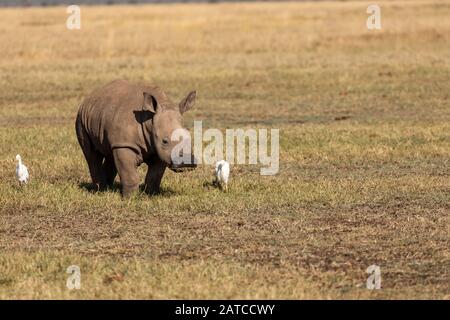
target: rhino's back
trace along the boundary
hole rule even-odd
[[[143,95],[144,91],[155,93],[155,95],[165,95],[160,89],[154,86],[143,84],[137,84],[124,80],[117,80],[95,90],[88,96],[85,99],[80,107],[78,117],[90,137],[92,142],[98,150],[105,154],[112,152],[112,149],[116,147],[130,147],[139,150],[146,148],[146,144],[144,139],[140,122],[139,116],[142,111]]]

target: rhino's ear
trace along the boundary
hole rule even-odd
[[[158,103],[155,97],[152,95],[146,92],[144,92],[143,95],[144,96],[143,109],[145,111],[149,111],[153,113],[156,113],[158,109]]]
[[[189,93],[186,98],[185,98],[180,102],[179,107],[180,113],[182,114],[192,108],[195,102],[196,96],[196,91],[193,91]]]

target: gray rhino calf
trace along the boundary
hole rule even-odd
[[[159,191],[162,177],[167,167],[177,172],[196,167],[196,161],[192,155],[184,155],[183,160],[189,157],[190,161],[174,161],[172,151],[179,142],[171,139],[174,130],[182,128],[182,115],[193,106],[196,96],[196,91],[192,92],[179,103],[178,107],[174,105],[160,88],[151,85],[131,83],[123,80],[116,80],[92,92],[82,103],[79,109],[76,121],[76,132],[78,140],[89,167],[90,175],[94,184],[100,190],[112,185],[118,172],[120,177],[122,194],[125,198],[139,188],[139,179],[137,168],[143,163],[149,165],[145,181],[145,192],[150,193],[155,193]]]

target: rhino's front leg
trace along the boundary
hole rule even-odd
[[[162,161],[159,159],[155,159],[154,161],[148,164],[148,169],[145,181],[145,192],[148,194],[154,194],[159,192],[160,190],[160,184],[166,168],[166,164]]]
[[[117,148],[113,150],[114,162],[120,177],[122,192],[122,197],[129,197],[133,193],[139,188],[139,178],[137,170],[137,155],[132,149],[124,148]]]

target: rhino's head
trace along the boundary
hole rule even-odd
[[[193,107],[196,97],[196,92],[192,90],[179,104],[178,108],[171,106],[164,106],[158,102],[155,96],[148,93],[144,92],[144,110],[149,111],[153,113],[153,123],[151,137],[153,146],[155,147],[158,157],[166,163],[169,168],[176,172],[182,171],[195,168],[197,162],[190,151],[191,142],[189,132],[182,127],[183,114]],[[185,153],[187,149],[189,152]]]

